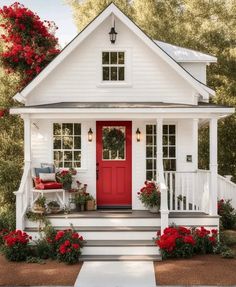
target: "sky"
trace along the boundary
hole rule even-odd
[[[72,12],[69,6],[65,2],[64,0],[46,0],[48,1],[42,0],[0,0],[0,7],[7,5],[7,6],[12,4],[15,2],[19,2],[31,10],[37,13],[41,20],[45,20],[54,21],[58,27],[56,35],[59,39],[59,42],[62,48],[68,43],[76,36],[77,32],[76,26],[73,21]]]

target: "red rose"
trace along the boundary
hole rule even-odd
[[[70,241],[68,240],[67,239],[64,243],[65,246],[67,247],[71,245]]]
[[[79,249],[80,245],[79,247],[79,244],[72,244],[72,247],[75,249]]]

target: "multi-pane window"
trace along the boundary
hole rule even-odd
[[[175,170],[176,170],[176,126],[174,125],[163,125],[163,160],[164,170],[168,171]],[[151,180],[156,178],[156,154],[157,150],[156,145],[156,125],[146,125],[146,178],[147,180]]]
[[[112,52],[102,52],[102,77],[103,81],[124,81],[125,79],[125,52],[120,51],[118,52],[114,51]]]
[[[77,168],[81,167],[81,123],[53,123],[53,154],[55,166],[58,167],[71,168],[69,167]]]

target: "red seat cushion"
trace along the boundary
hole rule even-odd
[[[42,190],[57,189],[62,189],[62,183],[54,182],[49,182],[43,183],[41,182],[37,184],[36,183],[35,188],[38,189]]]

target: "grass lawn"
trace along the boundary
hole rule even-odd
[[[230,285],[236,285],[236,259],[226,259],[222,258],[218,255],[202,255],[198,256],[195,256],[191,259],[183,259],[167,260],[160,262],[154,262],[156,277],[156,281],[157,285],[217,285],[221,286]]]
[[[11,262],[7,261],[4,256],[0,255],[0,286],[6,285],[7,286],[19,285],[23,286],[34,285],[62,285],[73,286],[81,268],[82,263],[74,265],[67,265],[63,263],[58,263],[57,261],[53,261],[47,260],[45,264],[36,264],[21,262],[23,263]]]

